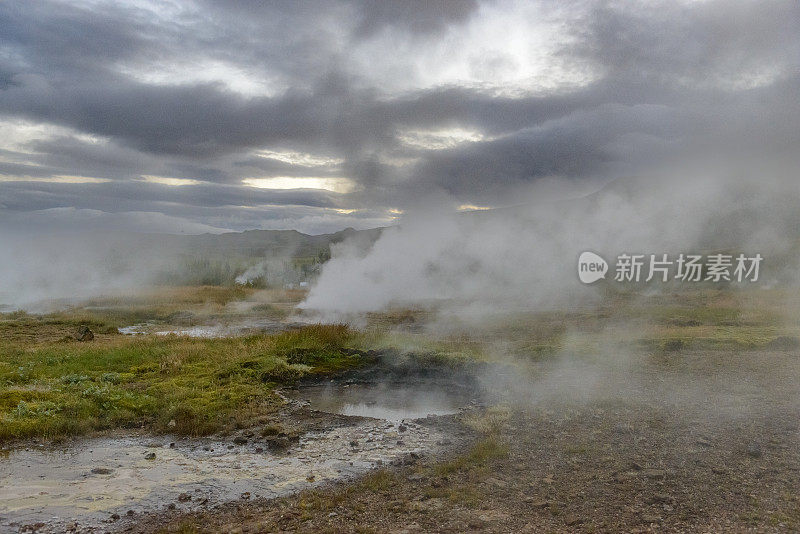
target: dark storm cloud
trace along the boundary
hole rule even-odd
[[[437,1],[239,2],[182,2],[163,4],[25,2],[0,4],[0,118],[61,129],[0,147],[0,175],[11,177],[81,176],[113,180],[102,184],[67,184],[24,181],[0,183],[0,205],[17,211],[65,208],[175,213],[189,206],[197,223],[197,209],[264,205],[293,206],[298,217],[308,217],[302,209],[355,208],[371,212],[409,206],[434,191],[444,191],[465,203],[502,203],[522,187],[546,176],[590,181],[635,173],[664,161],[712,153],[721,158],[790,153],[800,140],[796,126],[800,111],[800,7],[795,1],[619,2],[540,2],[542,19],[559,20],[566,39],[548,57],[586,71],[586,82],[552,87],[502,85],[489,78],[477,83],[436,77],[451,68],[449,59],[433,61],[436,48],[468,34],[475,44],[465,69],[497,59],[514,65],[512,42],[485,41],[480,17],[509,15],[495,24],[521,25],[537,22],[516,15],[514,3]],[[346,177],[357,182],[352,193],[265,191],[241,185],[241,179],[272,176]],[[436,147],[407,142],[406,133],[455,129],[476,131],[479,137]],[[255,156],[255,150],[284,150],[337,159],[338,163]],[[173,187],[144,182],[143,175],[201,180],[201,185]],[[226,69],[213,76],[208,73],[221,64]],[[241,218],[258,226],[251,212]],[[403,67],[388,68],[399,56]]]

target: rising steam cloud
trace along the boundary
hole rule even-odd
[[[388,229],[366,254],[345,245],[335,249],[333,258],[326,266],[302,307],[333,317],[345,318],[359,313],[377,311],[396,306],[441,306],[461,313],[482,315],[497,310],[536,309],[589,301],[599,296],[597,287],[581,285],[575,272],[578,255],[585,250],[597,251],[611,261],[620,253],[667,254],[730,250],[771,255],[773,277],[776,263],[786,266],[799,218],[793,207],[799,188],[790,180],[762,178],[757,185],[751,180],[701,176],[682,168],[685,177],[659,181],[658,177],[617,180],[590,195],[544,203],[536,203],[488,212],[444,215],[429,213],[406,218],[399,226]]]

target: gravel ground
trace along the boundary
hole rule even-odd
[[[389,466],[354,482],[335,484],[278,499],[238,503],[195,514],[173,514],[138,523],[135,532],[556,532],[783,532],[800,530],[800,420],[798,416],[798,357],[792,352],[751,351],[734,354],[682,353],[608,371],[598,378],[592,367],[563,365],[538,369],[537,379],[529,383],[532,395],[509,398],[508,419],[497,425],[469,424],[462,426],[451,418],[440,419],[450,433],[461,438],[444,456],[413,459],[413,465]],[[505,389],[518,392],[519,383]]]

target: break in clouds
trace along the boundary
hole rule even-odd
[[[368,311],[404,299],[458,298],[481,303],[504,298],[540,302],[562,297],[576,257],[582,248],[665,252],[681,247],[757,242],[780,249],[792,239],[791,199],[795,195],[800,133],[800,6],[794,1],[586,1],[564,2],[457,1],[404,2],[357,0],[346,2],[7,2],[0,5],[0,236],[9,252],[54,234],[72,237],[90,232],[216,233],[254,229],[294,229],[311,234],[393,225],[368,252],[338,245],[306,304],[321,310]],[[19,257],[48,257],[39,249],[2,259],[5,284],[22,280]],[[742,217],[723,216],[735,206]]]

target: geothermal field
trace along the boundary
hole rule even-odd
[[[0,3],[0,534],[437,533],[689,533],[800,532],[800,4],[795,0],[426,0],[246,1],[170,0],[34,0]]]

